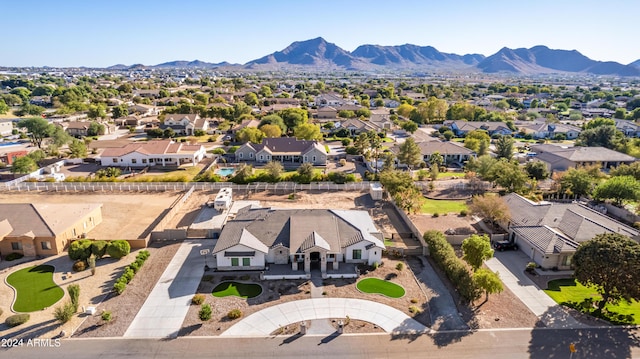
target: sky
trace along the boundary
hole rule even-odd
[[[391,45],[411,44],[434,47],[442,52],[462,54],[478,53],[488,57],[504,47],[517,48],[545,45],[552,49],[577,50],[592,59],[627,64],[640,59],[640,28],[637,24],[637,16],[640,12],[640,0],[538,0],[534,1],[502,0],[409,0],[405,1],[373,0],[179,0],[0,0],[3,34],[0,44],[0,66],[106,67],[117,64],[138,64],[152,65],[175,60],[198,60],[215,63],[225,61],[242,64],[285,48],[293,42],[322,37],[348,51],[364,44]]]

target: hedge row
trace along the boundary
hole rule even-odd
[[[93,254],[98,259],[102,258],[103,256],[107,254],[113,258],[119,259],[130,253],[130,246],[128,242],[124,240],[116,240],[108,242],[101,240],[94,240],[84,239],[73,241],[70,245],[68,250],[69,258],[75,261],[78,260],[85,261]]]
[[[480,297],[481,291],[473,279],[472,275],[462,260],[456,256],[455,252],[452,246],[448,243],[444,234],[436,230],[426,231],[423,237],[429,248],[430,255],[434,260],[438,267],[443,270],[448,278],[456,288],[461,297],[468,302],[472,302]]]
[[[138,253],[134,262],[129,265],[125,267],[123,273],[119,279],[115,282],[113,287],[115,292],[119,295],[123,293],[125,289],[127,284],[130,282],[149,256],[151,255],[147,250],[143,250]]]

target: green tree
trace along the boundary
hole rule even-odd
[[[273,95],[273,93],[271,87],[264,85],[260,87],[259,94],[263,97],[272,97]]]
[[[59,147],[63,146],[70,142],[71,141],[73,137],[68,134],[61,126],[54,126],[54,129],[50,137],[53,145]]]
[[[412,121],[405,121],[401,124],[401,128],[406,131],[413,134],[415,132],[418,130],[418,124]]]
[[[612,177],[596,187],[593,192],[593,197],[598,200],[612,199],[617,205],[621,205],[627,201],[638,201],[640,198],[640,182],[631,176],[617,176]]]
[[[594,286],[596,291],[601,294],[602,298],[598,305],[598,311],[602,310],[607,303],[616,303],[623,299],[628,301],[632,299],[640,300],[640,288],[638,284],[640,269],[640,244],[623,235],[616,233],[607,233],[597,235],[591,240],[581,243],[577,248],[572,260],[574,268],[574,277],[581,283],[587,286]]]
[[[32,141],[38,148],[42,148],[42,144],[43,140],[51,135],[55,129],[54,125],[50,124],[47,120],[39,117],[35,117],[22,120],[18,122],[18,127],[22,128],[26,128]]]
[[[396,113],[401,116],[405,118],[409,118],[412,112],[415,108],[415,107],[409,104],[405,103],[403,103],[397,108],[396,109]]]
[[[380,182],[389,193],[392,196],[399,192],[400,192],[414,186],[413,180],[410,174],[406,172],[402,171],[394,170],[385,170],[380,173]]]
[[[278,125],[272,124],[266,124],[259,127],[259,129],[263,132],[265,137],[270,138],[280,137],[282,135],[282,131],[280,127]]]
[[[516,161],[508,161],[504,159],[500,159],[491,169],[489,173],[490,180],[496,184],[511,192],[520,192],[524,190],[528,178],[527,175],[523,169]]]
[[[129,254],[130,252],[130,245],[127,241],[123,240],[115,240],[110,242],[107,246],[106,252],[111,258],[119,259]],[[86,256],[88,257],[90,254]]]
[[[105,125],[102,124],[94,121],[90,124],[88,129],[87,132],[88,136],[93,136],[104,135],[106,130]]]
[[[72,158],[83,158],[87,156],[87,147],[83,140],[73,139],[73,141],[69,144],[70,156]]]
[[[560,192],[572,196],[579,197],[591,194],[591,193],[599,180],[603,175],[595,165],[593,168],[584,167],[576,168],[571,168],[566,171],[554,175],[554,179],[560,186]]]
[[[301,182],[304,183],[309,183],[312,179],[314,175],[314,168],[312,164],[308,162],[305,162],[300,165],[297,170],[297,173]]]
[[[610,173],[611,176],[631,176],[640,181],[640,161],[636,161],[631,164],[623,164],[611,170]]]
[[[500,222],[507,221],[510,217],[510,213],[509,208],[503,198],[495,195],[484,195],[482,196],[474,196],[469,207],[471,214],[488,220],[494,225]]]
[[[261,143],[264,136],[263,132],[257,128],[251,127],[245,127],[236,133],[236,140],[242,143],[252,142],[253,143]]]
[[[90,104],[87,115],[89,119],[95,120],[99,118],[106,118],[106,105],[102,103],[91,105]]]
[[[280,116],[275,114],[271,114],[271,115],[264,116],[261,120],[259,124],[259,127],[269,124],[278,126],[281,130],[281,133],[285,133],[287,131],[287,127],[284,122],[284,120]]]
[[[255,106],[258,105],[259,101],[257,96],[256,93],[250,92],[244,96],[244,101],[247,105],[251,106]]]
[[[355,112],[351,110],[340,110],[338,113],[338,117],[341,118],[355,118],[356,116]]]
[[[9,112],[10,108],[5,102],[4,100],[0,99],[0,114],[5,114]]]
[[[504,290],[503,285],[497,273],[494,273],[488,269],[484,268],[479,268],[473,275],[473,279],[477,287],[485,292],[485,301],[488,301],[489,297],[489,294],[501,293]]]
[[[315,124],[308,123],[304,123],[297,126],[294,130],[294,136],[299,139],[310,140],[322,140],[322,134],[319,126]]]
[[[11,166],[11,173],[23,174],[30,173],[36,170],[38,167],[35,160],[28,156],[24,156],[22,157],[16,158],[13,162]]]
[[[264,169],[266,173],[269,177],[272,182],[275,182],[279,180],[281,175],[282,175],[284,169],[281,163],[276,161],[270,161],[270,162],[266,164]]]
[[[408,137],[399,147],[399,151],[397,157],[399,162],[407,165],[410,169],[418,166],[421,161],[422,163],[422,155],[419,147],[416,143],[413,137]]]
[[[486,235],[478,235],[474,234],[464,240],[462,244],[463,257],[461,258],[464,260],[472,267],[473,271],[477,271],[482,265],[483,261],[493,257],[494,252],[491,247],[490,238]]]
[[[175,132],[172,128],[169,127],[164,129],[162,136],[165,138],[173,138],[176,136]]]
[[[436,151],[430,156],[429,160],[429,164],[433,167],[437,168],[441,167],[444,163],[444,157],[437,151]]]
[[[604,125],[582,131],[576,140],[576,145],[581,146],[594,147],[599,146],[611,149],[615,149],[618,144],[624,139],[624,134],[616,129],[616,127],[611,125]]]
[[[288,129],[293,129],[302,124],[308,122],[308,113],[306,110],[297,108],[290,108],[278,112],[278,114],[283,120]]]
[[[496,151],[497,158],[504,158],[510,161],[513,157],[513,147],[515,142],[513,138],[509,136],[500,136],[495,143]]]
[[[475,152],[479,156],[487,154],[491,139],[487,132],[483,130],[476,130],[468,132],[465,137],[463,146]]]
[[[545,163],[541,161],[530,161],[525,164],[525,170],[530,178],[533,178],[537,180],[541,180],[545,179],[549,177],[549,172]]]
[[[112,108],[112,118],[115,119],[121,118],[125,117],[129,115],[128,106],[124,104],[118,106],[116,106]]]

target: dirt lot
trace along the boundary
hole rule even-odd
[[[160,214],[173,203],[179,194],[171,192],[160,192],[148,194],[132,193],[87,194],[35,193],[15,192],[9,193],[0,193],[0,202],[7,203],[103,203],[102,212],[103,222],[87,234],[90,238],[99,239],[135,239],[143,234]]]
[[[240,309],[245,317],[267,307],[294,300],[311,299],[311,284],[306,280],[293,280],[259,281],[256,274],[251,276],[250,280],[262,284],[264,292],[255,298],[245,299],[234,297],[215,298],[211,295],[213,288],[221,282],[227,280],[241,279],[231,274],[211,272],[205,275],[197,291],[206,295],[206,303],[210,304],[213,310],[212,319],[203,323],[198,317],[199,306],[192,305],[183,324],[181,335],[210,336],[218,335],[239,321],[226,318],[228,312],[233,309]],[[384,265],[359,277],[358,280],[370,277],[385,278],[404,287],[406,292],[404,297],[396,299],[386,297],[379,295],[365,294],[356,289],[356,279],[327,279],[322,281],[322,289],[327,298],[356,298],[370,300],[389,305],[406,313],[426,325],[430,325],[430,319],[426,305],[427,299],[411,273],[405,265],[405,269],[400,271],[395,268],[399,260],[395,259],[383,258]],[[353,321],[345,327],[345,332],[351,333],[380,332],[380,329],[369,323]],[[407,311],[411,305],[419,307],[423,312],[415,316]],[[297,322],[288,326],[289,331],[299,327]]]

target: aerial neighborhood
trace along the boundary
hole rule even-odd
[[[320,38],[292,44],[289,48],[241,66],[179,61],[157,65],[112,66],[108,68],[0,67],[0,319],[0,338],[26,340],[38,337],[65,341],[70,338],[285,337],[292,342],[304,335],[386,334],[428,337],[443,331],[477,335],[476,330],[551,329],[632,326],[640,325],[640,77],[627,64],[604,74],[568,71],[539,74],[489,71],[484,57],[464,60],[449,56],[448,71],[440,73],[425,71],[424,64],[403,59],[406,68],[384,68],[374,51],[400,51],[381,46],[341,54],[353,64],[346,68],[325,49],[342,50]],[[296,52],[304,52],[312,62],[296,64]],[[439,348],[466,339],[438,342]],[[523,49],[537,53],[554,50],[536,48]]]

